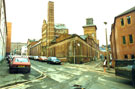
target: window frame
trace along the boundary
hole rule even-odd
[[[132,34],[129,34],[129,43],[132,44],[134,43],[133,36]],[[132,40],[130,40],[130,35],[132,38]]]
[[[134,59],[135,59],[135,55],[133,54],[131,54],[131,59]],[[132,58],[132,57],[133,57],[134,58]]]
[[[127,23],[129,24],[131,24],[131,20],[131,16],[127,16]],[[129,23],[129,22],[130,22],[130,23]]]
[[[122,36],[122,42],[125,46],[126,42],[126,36]],[[124,40],[125,37],[125,42]],[[124,38],[123,39],[123,37],[124,37]]]
[[[128,58],[128,54],[124,54],[124,59],[129,59]],[[127,58],[126,57],[127,55]]]
[[[121,20],[121,26],[124,26],[124,18],[121,18],[120,22]]]

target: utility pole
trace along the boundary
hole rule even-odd
[[[107,32],[107,27],[105,27],[105,31],[106,39],[106,46],[107,58],[107,65],[108,71],[110,69],[109,62],[110,64],[109,59],[108,49],[108,45]],[[105,26],[107,25],[107,22],[104,22]]]

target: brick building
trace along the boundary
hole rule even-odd
[[[31,53],[31,49],[34,45],[38,43],[39,42],[34,39],[33,40],[29,39],[28,38],[27,45],[27,55],[35,55]]]
[[[27,46],[27,43],[14,42],[12,42],[11,45],[11,54],[14,54],[21,55],[21,50],[23,46]]]
[[[7,40],[6,47],[6,55],[9,55],[11,50],[11,39],[12,27],[12,23],[11,22],[7,22],[7,38],[6,42]]]
[[[111,43],[112,55],[113,59],[135,59],[135,7],[132,8],[126,11],[115,17],[114,22],[114,24],[112,24],[112,28],[110,38]]]
[[[92,60],[98,56],[99,50],[99,42],[96,38],[96,25],[93,24],[93,19],[91,18],[87,20],[86,20],[86,24],[87,23],[85,26],[83,26],[84,30],[84,35],[78,36],[80,35],[72,34],[68,34],[68,30],[65,26],[64,24],[58,24],[54,25],[54,4],[53,2],[49,2],[48,5],[48,22],[44,21],[46,20],[43,21],[42,30],[42,39],[41,39],[33,45],[31,44],[33,43],[28,44],[28,49],[29,55],[36,55],[40,56],[41,55],[49,57],[50,56],[54,56],[58,57],[61,61],[68,61],[74,63],[80,63],[87,62],[91,60]],[[87,22],[91,22],[89,23],[88,23]]]
[[[63,34],[68,34],[68,28],[66,28],[65,24],[55,24],[55,37],[58,37]]]

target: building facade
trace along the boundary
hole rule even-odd
[[[27,45],[23,46],[22,45],[21,51],[21,55],[27,55]]]
[[[38,56],[45,56],[49,57],[50,56],[54,56],[58,57],[61,61],[68,61],[72,63],[82,63],[87,62],[94,59],[98,56],[99,52],[99,46],[98,42],[96,38],[96,25],[93,25],[93,19],[87,20],[92,22],[87,24],[86,25],[88,26],[84,26],[84,35],[78,36],[80,35],[72,34],[68,34],[68,30],[64,24],[55,24],[54,26],[54,4],[53,2],[49,2],[48,7],[48,21],[47,23],[45,19],[43,22],[42,29],[42,39],[41,39],[36,43],[33,45],[32,43],[28,42],[28,53],[29,55]]]
[[[66,28],[65,24],[55,24],[55,37],[59,37],[59,36],[64,34],[68,34],[68,28]]]
[[[6,11],[5,4],[5,0],[0,0],[0,61],[3,60],[6,54],[6,41],[7,31],[6,18]]]
[[[7,40],[6,47],[6,55],[9,55],[11,50],[11,37],[12,29],[11,31],[12,27],[12,23],[11,22],[7,22],[7,38],[6,42]]]
[[[81,63],[88,62],[98,56],[97,44],[91,45],[93,44],[89,44],[89,42],[93,43],[96,42],[92,39],[91,38],[91,37],[87,35],[81,36],[74,34],[73,35],[61,36],[56,39],[56,42],[52,43],[48,48],[49,49],[48,51],[48,55],[51,56],[55,56],[59,58],[63,61],[67,61],[73,63]]]
[[[35,55],[33,54],[32,54],[31,49],[34,45],[38,43],[39,42],[34,39],[33,40],[29,39],[28,38],[27,45],[27,55]]]
[[[111,43],[112,55],[113,59],[135,59],[135,7],[134,7],[130,9],[115,17],[114,24],[112,25],[112,29],[110,39]]]
[[[42,38],[41,42],[42,48],[41,55],[48,56],[48,48],[51,44],[52,40],[53,42],[54,40],[55,39],[61,35],[66,34],[68,34],[68,28],[66,28],[65,24],[54,24],[54,2],[49,1],[48,4],[48,20],[46,21],[47,20],[43,20],[42,31]]]
[[[21,55],[21,50],[23,46],[27,46],[27,43],[14,42],[12,42],[11,45],[11,54],[16,55]]]

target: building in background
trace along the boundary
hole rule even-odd
[[[43,22],[42,29],[42,38],[38,41],[37,42],[28,40],[28,53],[29,55],[38,56],[45,56],[49,57],[50,56],[54,56],[58,57],[61,61],[68,61],[72,63],[81,63],[88,62],[91,60],[97,59],[97,58],[99,54],[99,42],[96,38],[96,25],[93,25],[93,19],[91,18],[85,21],[87,22],[91,21],[92,22],[85,24],[88,26],[83,26],[84,30],[84,35],[78,36],[80,35],[74,34],[68,34],[68,30],[64,24],[58,24],[54,25],[54,4],[53,2],[49,2],[48,7],[48,21],[47,23],[45,19]]]
[[[27,45],[23,45],[25,46],[22,46],[21,51],[21,55],[27,55]]]
[[[55,24],[55,37],[59,37],[59,36],[64,34],[68,34],[68,28],[66,28],[65,24]]]
[[[42,38],[41,43],[42,47],[41,51],[41,55],[45,55],[48,56],[48,48],[50,45],[52,41],[58,37],[63,34],[68,34],[68,28],[66,28],[65,24],[55,24],[54,26],[54,2],[50,1],[48,3],[48,19],[46,23],[46,20],[43,20],[42,31]]]
[[[7,34],[6,47],[6,55],[9,55],[11,50],[11,39],[12,27],[12,23],[11,22],[7,22]]]
[[[6,42],[7,30],[7,26],[6,23],[7,25],[6,20],[6,11],[5,4],[5,0],[0,0],[0,61],[3,60],[6,54]]]
[[[105,56],[107,59],[107,56],[106,45],[101,45],[103,46],[99,47],[100,54],[100,58],[103,62],[105,60]],[[112,59],[111,48],[109,44],[108,46],[108,50],[110,62]]]
[[[12,42],[11,45],[11,54],[14,55],[21,55],[21,50],[23,46],[27,46],[27,43],[14,42]]]
[[[92,37],[94,39],[92,40],[96,40],[95,41],[98,45],[99,47],[99,40],[97,40],[96,33],[97,28],[95,24],[94,26],[93,19],[94,18],[87,18],[86,21],[86,25],[84,27],[83,25],[84,35],[88,35]]]
[[[32,55],[31,50],[32,46],[33,46],[37,43],[39,42],[35,39],[31,40],[32,39],[28,39],[27,44],[27,55]],[[33,55],[34,55],[34,54],[33,53]]]
[[[110,38],[111,44],[112,57],[114,60],[117,59],[121,60],[126,59],[135,59],[135,7],[132,8],[126,11],[115,17],[114,22],[112,26]]]

